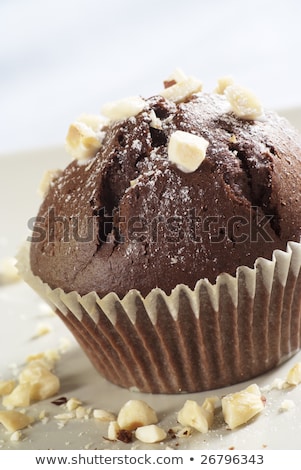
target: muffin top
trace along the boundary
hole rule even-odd
[[[250,92],[228,80],[221,80],[217,89],[211,93],[203,92],[199,81],[180,73],[165,82],[166,88],[159,94],[148,99],[134,97],[104,106],[103,112],[107,119],[96,116],[83,116],[70,127],[67,139],[67,148],[75,158],[64,170],[53,173],[40,208],[31,239],[30,263],[32,271],[52,288],[61,287],[66,293],[74,290],[83,295],[95,290],[101,298],[111,291],[122,297],[131,289],[137,289],[144,296],[157,286],[168,293],[178,284],[186,284],[192,289],[200,278],[205,278],[214,283],[218,274],[225,272],[235,276],[237,267],[243,265],[252,267],[258,257],[271,258],[274,249],[285,250],[288,241],[301,241],[301,138],[288,122],[274,112],[262,109],[260,104]]]

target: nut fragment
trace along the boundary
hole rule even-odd
[[[290,385],[297,385],[301,383],[301,362],[299,362],[295,364],[289,371],[286,378],[286,382]]]
[[[25,407],[29,406],[30,402],[30,385],[28,384],[18,384],[9,395],[6,395],[3,399],[2,403],[5,408],[11,409],[17,407]]]
[[[43,198],[47,193],[50,188],[52,183],[56,179],[62,174],[62,170],[58,169],[54,169],[56,170],[47,170],[42,177],[42,178],[38,187],[38,192],[39,196]]]
[[[234,84],[234,81],[232,77],[228,76],[225,76],[218,79],[218,83],[216,88],[215,88],[214,92],[218,94],[224,94],[226,88],[229,86]]]
[[[118,439],[118,433],[120,430],[120,426],[119,426],[117,421],[112,421],[109,423],[108,430],[108,439],[114,441]]]
[[[145,402],[141,400],[130,400],[126,402],[120,410],[117,419],[118,424],[121,429],[129,430],[133,430],[139,427],[151,424],[157,424],[158,420],[157,416],[154,410]]]
[[[225,421],[228,425],[231,430],[239,426],[248,422],[252,418],[259,413],[264,409],[264,405],[259,388],[256,384],[253,384],[248,387],[240,392],[234,393],[229,394],[222,398],[222,410]]]
[[[60,382],[57,376],[48,370],[43,364],[38,361],[31,361],[21,372],[19,376],[19,380],[20,384],[28,384],[30,387],[30,399],[40,401],[38,400],[43,400],[56,394],[59,390],[60,386]]]
[[[258,118],[262,116],[263,112],[261,104],[255,95],[249,90],[241,86],[237,85],[231,85],[226,87],[224,93],[231,106],[234,113],[239,117],[243,119],[249,120],[253,120]]]
[[[73,397],[66,401],[66,407],[68,411],[72,411],[79,407],[82,403],[81,401]]]
[[[0,396],[5,395],[6,395],[10,394],[13,390],[15,388],[16,384],[14,380],[8,380],[4,381],[0,381]]]
[[[215,405],[213,401],[206,399],[201,407],[196,401],[191,400],[187,400],[184,405],[182,409],[178,412],[177,419],[179,423],[183,426],[189,426],[193,428],[202,433],[207,433],[213,422]]]
[[[162,129],[162,123],[161,119],[157,117],[153,109],[150,112],[150,119],[151,117],[150,127],[157,129]]]
[[[135,432],[135,437],[142,442],[147,443],[154,443],[163,441],[166,438],[167,434],[165,430],[154,424],[150,424],[152,425],[141,426],[143,427],[138,427]]]
[[[70,125],[66,139],[66,150],[74,159],[83,159],[93,157],[100,147],[105,134],[102,130],[103,126],[108,122],[102,116],[90,115],[86,115],[84,114],[78,118],[75,122]]]
[[[143,110],[146,104],[145,100],[138,96],[131,96],[123,99],[105,104],[102,108],[101,111],[103,115],[113,121],[116,121],[126,119],[130,117],[135,116]]]
[[[26,427],[34,421],[33,418],[23,413],[17,411],[9,410],[0,410],[0,423],[9,431],[14,432],[18,430],[22,429]]]
[[[42,323],[40,324],[38,324],[34,336],[36,338],[43,336],[51,332],[51,328],[48,324]]]
[[[61,421],[68,421],[74,419],[74,414],[71,412],[64,412],[66,413],[62,413],[55,415],[54,414],[54,419]]]
[[[22,434],[20,430],[16,430],[18,431],[13,432],[10,437],[10,441],[20,441],[22,438]]]
[[[49,370],[53,369],[55,364],[60,358],[60,356],[57,350],[48,350],[44,352],[31,355],[26,358],[26,362],[29,363],[34,361],[38,361],[45,367]]]
[[[112,413],[105,410],[99,409],[95,409],[93,412],[93,417],[98,420],[104,422],[116,421],[116,416]]]
[[[78,406],[75,410],[75,415],[77,419],[88,419],[91,412],[91,408],[87,408],[83,406]]]
[[[282,401],[280,405],[279,411],[283,412],[288,411],[294,408],[295,408],[295,404],[293,400],[286,399]]]
[[[204,160],[209,142],[202,137],[186,132],[178,130],[171,134],[168,146],[168,159],[173,163],[182,171],[186,173],[194,172]]]
[[[20,278],[18,271],[16,267],[16,259],[13,257],[6,257],[0,260],[0,285],[3,284],[9,284],[17,282],[21,279]]]
[[[200,92],[202,89],[202,83],[198,79],[184,75],[178,79],[174,80],[176,83],[170,86],[169,86],[159,93],[163,97],[176,103],[184,101],[188,98],[193,94]]]

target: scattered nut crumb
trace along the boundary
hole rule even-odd
[[[150,112],[151,121],[150,123],[150,127],[157,129],[162,129],[162,123],[161,119],[157,117],[153,109]]]
[[[29,406],[30,402],[30,385],[26,383],[20,383],[13,389],[11,393],[5,396],[4,397],[2,401],[3,406],[8,409],[12,409],[16,407],[25,407]]]
[[[18,411],[12,410],[0,410],[0,423],[9,431],[13,432],[17,431],[26,427],[34,421],[33,418],[25,414]]]
[[[286,382],[290,385],[297,385],[301,383],[301,362],[299,362],[295,364],[289,371],[286,378]]]
[[[76,407],[75,411],[75,415],[77,419],[88,419],[91,413],[91,408],[86,408],[80,405],[81,406]]]
[[[55,179],[56,179],[62,174],[62,170],[58,169],[54,169],[56,170],[47,170],[42,177],[42,178],[38,187],[38,193],[41,198],[44,198],[51,186]]]
[[[66,413],[62,413],[55,415],[54,414],[54,419],[61,421],[68,421],[74,418],[74,413],[70,412],[64,412]]]
[[[43,336],[51,332],[51,327],[49,325],[45,324],[41,324],[37,325],[36,331],[34,335],[35,338]]]
[[[118,432],[120,431],[120,427],[117,421],[110,421],[108,427],[108,440],[114,441],[118,439]]]
[[[130,400],[125,403],[118,413],[117,422],[121,429],[129,430],[133,430],[138,427],[150,424],[157,424],[158,420],[156,413],[147,403],[141,400]]]
[[[187,399],[183,407],[178,413],[177,418],[178,422],[184,426],[192,427],[201,433],[207,433],[212,425],[214,416],[214,403],[211,399],[206,399],[201,407],[196,401]]]
[[[13,441],[19,441],[21,440],[23,435],[22,434],[20,430],[16,430],[18,431],[13,432],[10,437],[10,440]]]
[[[222,398],[222,410],[225,421],[231,430],[239,426],[248,422],[252,418],[259,413],[264,409],[264,405],[259,388],[256,384],[253,384],[248,387],[240,392],[232,393],[227,395]]]
[[[104,422],[116,421],[116,417],[115,414],[112,413],[101,409],[95,409],[93,412],[93,417],[98,420]]]
[[[71,340],[70,342],[69,338],[61,338],[60,341],[59,349],[58,349],[61,354],[64,354],[70,350],[71,344]]]
[[[70,411],[72,411],[78,408],[82,403],[81,401],[75,398],[70,398],[66,403],[66,408]]]
[[[58,351],[56,350],[51,349],[41,353],[33,354],[31,355],[26,358],[26,362],[28,363],[39,360],[41,364],[49,370],[53,370],[54,367],[56,362],[60,359],[60,355]]]
[[[235,143],[233,144],[237,143],[237,139],[235,135],[233,134],[232,134],[229,139],[230,144],[231,143]]]
[[[7,257],[0,260],[0,285],[3,284],[9,284],[14,283],[20,281],[20,277],[19,276],[18,271],[15,265],[16,263],[16,258],[12,257]]]
[[[50,397],[54,395],[58,392],[60,387],[60,383],[59,378],[48,369],[44,364],[39,361],[32,361],[22,370],[19,376],[20,384],[29,384],[30,388],[30,399],[37,401],[43,400]]]
[[[143,427],[138,427],[135,432],[135,437],[142,442],[147,443],[154,443],[163,441],[166,438],[167,434],[164,429],[154,424],[149,424],[151,425],[141,426]]]
[[[293,400],[286,399],[284,400],[283,400],[280,406],[279,411],[284,412],[284,411],[288,411],[294,408],[295,408],[295,404]]]
[[[230,76],[225,76],[218,79],[217,87],[215,88],[214,92],[218,94],[224,94],[226,88],[229,86],[234,84],[234,81],[232,77]]]
[[[11,393],[14,388],[15,388],[16,384],[15,380],[7,380],[5,381],[0,381],[0,396],[7,395]]]

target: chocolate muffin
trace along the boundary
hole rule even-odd
[[[105,121],[97,117],[83,116],[71,126],[67,138],[67,148],[75,158],[66,169],[56,174],[49,184],[37,218],[30,245],[30,267],[34,286],[52,303],[99,371],[111,381],[121,386],[156,393],[192,392],[221,387],[249,379],[275,366],[300,349],[300,328],[301,306],[300,241],[301,233],[301,138],[287,121],[271,111],[265,110],[251,93],[228,80],[222,80],[214,93],[203,92],[199,81],[178,73],[165,82],[166,88],[159,94],[148,99],[134,97],[104,106]]]

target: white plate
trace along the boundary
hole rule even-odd
[[[252,381],[212,392],[173,396],[140,394],[119,388],[109,383],[97,374],[60,319],[50,314],[46,307],[31,289],[22,282],[0,286],[0,319],[1,323],[0,336],[0,380],[10,378],[22,367],[27,356],[51,349],[62,350],[63,346],[69,345],[56,365],[56,372],[61,382],[61,389],[57,397],[76,397],[88,408],[100,408],[116,413],[127,400],[134,398],[142,399],[149,403],[158,413],[160,424],[166,430],[176,425],[176,413],[188,398],[202,403],[205,397],[214,394],[221,396],[226,393],[240,390],[252,382],[257,383],[262,389],[267,400],[265,410],[254,420],[234,431],[227,430],[225,425],[217,419],[213,430],[203,435],[195,432],[189,438],[169,439],[160,444],[152,445],[143,444],[136,441],[130,444],[109,442],[104,438],[107,434],[107,424],[98,422],[92,417],[88,419],[73,419],[62,426],[53,416],[64,412],[63,408],[51,403],[52,399],[30,405],[28,412],[37,417],[44,410],[49,418],[47,422],[37,420],[32,427],[23,430],[20,441],[10,441],[11,434],[0,424],[0,449],[163,449],[167,448],[184,449],[268,449],[301,449],[301,385],[284,390],[265,390],[278,378],[285,379],[288,369],[301,359],[301,352],[278,368]],[[63,149],[54,148],[0,157],[0,197],[1,205],[0,260],[14,255],[29,232],[27,224],[31,217],[35,217],[40,201],[36,189],[44,171],[50,168],[64,167],[68,160]],[[297,108],[283,111],[297,127],[301,128],[301,109]],[[44,336],[36,336],[37,328],[45,323],[52,330]],[[287,411],[279,411],[284,400],[291,400],[295,407]]]

